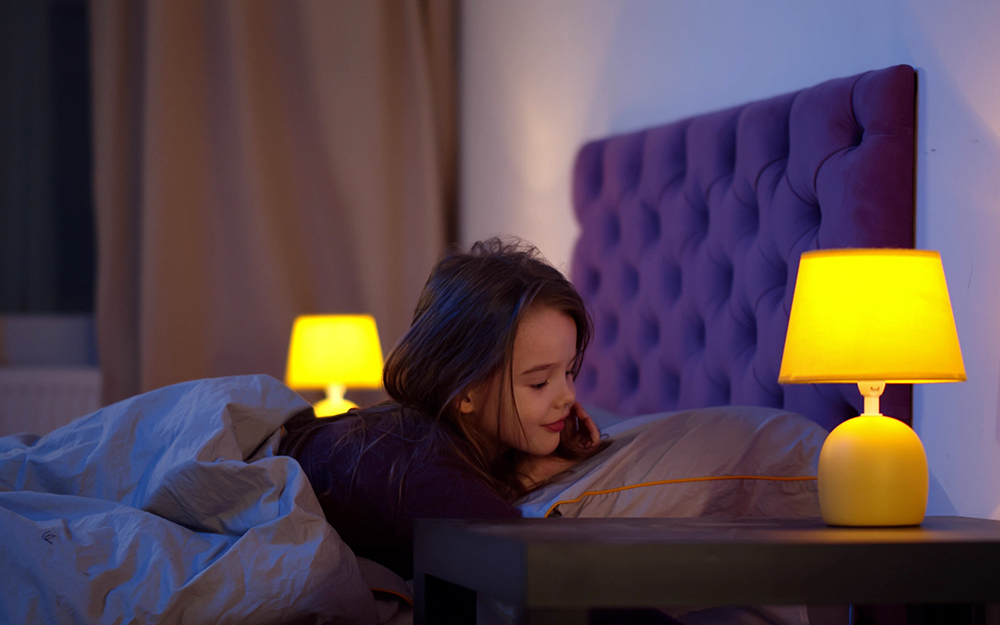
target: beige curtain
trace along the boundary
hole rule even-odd
[[[97,327],[107,403],[163,385],[199,378],[254,373],[283,377],[288,338],[294,316],[305,313],[369,312],[376,316],[385,350],[403,333],[429,270],[453,232],[455,191],[455,0],[310,1],[298,0],[91,0],[95,164],[95,206],[98,232]]]

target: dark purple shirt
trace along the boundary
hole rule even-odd
[[[369,409],[363,434],[352,436],[348,445],[337,445],[357,417],[316,418],[308,411],[288,421],[279,452],[292,456],[302,465],[318,497],[327,519],[356,555],[376,561],[408,579],[412,577],[413,525],[416,518],[517,518],[519,511],[479,477],[442,442],[429,438],[431,430],[428,421],[413,411],[392,405],[381,409]]]

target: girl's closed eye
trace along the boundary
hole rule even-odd
[[[530,384],[531,388],[538,390],[540,390],[546,386],[547,386],[548,382],[547,380],[536,384]]]

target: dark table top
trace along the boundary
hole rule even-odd
[[[927,517],[920,526],[899,528],[830,528],[819,519],[524,519],[509,521],[422,520],[416,525],[415,570],[528,607],[560,608],[585,606],[840,603],[1000,602],[1000,522],[963,517]]]

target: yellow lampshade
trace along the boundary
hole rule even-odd
[[[286,373],[286,384],[296,390],[327,389],[328,398],[325,403],[317,404],[316,411],[320,416],[342,413],[355,405],[342,398],[345,388],[379,388],[381,383],[383,359],[375,321],[370,315],[310,315],[297,317],[294,324],[289,349]]]
[[[945,382],[966,380],[966,376],[941,260],[938,252],[906,249],[844,249],[807,252],[801,256],[779,376],[780,383],[856,383],[864,398],[864,413],[841,424],[830,433],[821,451],[817,478],[821,512],[827,524],[853,526],[919,525],[925,514],[928,490],[928,468],[923,444],[909,426],[879,413],[879,398],[886,383]]]
[[[905,249],[844,249],[807,252],[801,256],[779,377],[780,383],[851,382],[870,380],[902,383],[963,381],[966,376],[940,255],[932,251]]]

